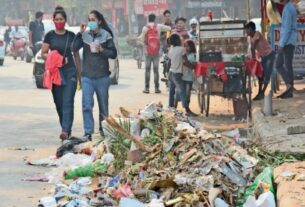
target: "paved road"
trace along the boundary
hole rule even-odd
[[[46,90],[36,89],[32,77],[32,64],[14,60],[8,56],[5,61],[5,65],[0,68],[0,164],[0,196],[1,206],[12,207],[36,206],[39,198],[50,193],[51,186],[45,183],[33,182],[25,182],[21,180],[28,176],[45,172],[49,169],[43,169],[36,167],[26,166],[23,161],[24,157],[29,157],[33,159],[45,158],[54,154],[56,149],[60,144],[58,137],[60,130],[55,109],[50,91]],[[119,84],[110,88],[110,114],[117,114],[119,106],[123,106],[129,110],[135,112],[144,107],[147,103],[160,101],[166,105],[168,94],[162,82],[162,94],[143,94],[142,91],[144,84],[144,69],[140,70],[136,69],[136,62],[132,60],[121,60],[120,64],[121,70]],[[212,113],[222,114],[226,116],[215,115],[208,119],[202,118],[198,118],[203,122],[206,127],[214,128],[217,126],[228,128],[241,127],[246,125],[230,121],[233,117],[227,114],[232,113],[230,102],[222,99],[214,99],[212,106]],[[82,136],[81,93],[80,91],[76,93],[75,102],[75,116],[73,134],[77,136]],[[10,150],[9,147],[27,147],[35,149],[34,151],[22,151]],[[198,113],[197,101],[194,94],[191,108]],[[98,113],[95,109],[96,119]]]

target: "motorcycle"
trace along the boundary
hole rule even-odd
[[[133,50],[133,58],[137,61],[137,65],[138,69],[141,69],[142,68],[143,56],[144,56],[143,54],[144,50],[143,52],[143,46],[141,45],[136,45]]]
[[[166,86],[168,86],[168,76],[170,68],[170,58],[169,58],[167,53],[163,53],[163,61],[162,59],[161,63],[163,67],[163,78],[160,79],[162,80],[160,81],[165,82]]]
[[[20,57],[22,61],[23,59],[24,61],[25,55],[26,39],[23,35],[22,35],[16,34],[11,41],[10,45],[10,49],[13,57],[16,61],[17,57]]]

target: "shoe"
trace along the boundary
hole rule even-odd
[[[195,117],[199,115],[197,114],[196,114],[193,112],[188,108],[186,108],[185,116],[186,114],[186,116],[190,116]]]
[[[155,89],[155,93],[157,94],[161,93],[161,90],[157,89]]]
[[[264,94],[262,93],[258,93],[257,96],[252,100],[256,101],[264,99]]]
[[[293,89],[291,88],[287,90],[284,92],[284,93],[277,97],[278,98],[284,99],[293,98]]]
[[[88,140],[91,141],[92,141],[92,135],[88,133],[86,133],[83,137],[83,138]]]
[[[150,93],[149,89],[145,89],[144,91],[143,89],[143,93],[149,94]]]
[[[71,133],[64,131],[62,131],[59,137],[62,141],[66,140],[67,139],[71,136]]]

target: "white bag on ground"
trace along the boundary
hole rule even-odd
[[[256,200],[254,196],[250,196],[247,200],[243,207],[276,207],[275,200],[273,193],[269,191],[269,192],[264,193],[260,195],[258,199]]]

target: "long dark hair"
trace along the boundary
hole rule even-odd
[[[185,44],[186,45],[188,45],[190,49],[191,54],[192,53],[196,53],[196,48],[195,44],[193,40],[190,39],[186,41]]]
[[[54,20],[57,14],[58,14],[62,15],[66,22],[67,20],[67,15],[63,7],[59,6],[58,5],[55,9],[55,11],[53,13],[53,18]]]
[[[110,33],[113,38],[113,34],[106,21],[104,17],[100,12],[96,10],[93,10],[89,13],[94,15],[95,15],[95,16],[100,22],[99,27],[105,30]]]

